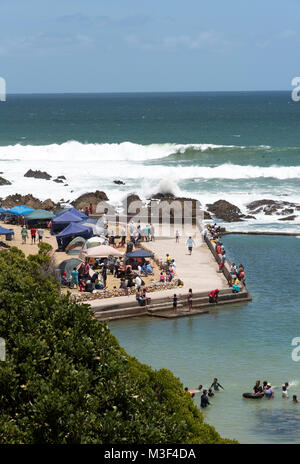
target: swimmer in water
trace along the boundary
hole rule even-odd
[[[209,388],[208,391],[208,395],[209,397],[213,397],[214,395],[213,390],[212,392],[212,388]]]
[[[225,390],[221,384],[219,383],[217,378],[214,378],[213,383],[212,383],[210,388],[212,388],[213,386],[214,390],[215,391],[219,391],[219,387],[223,389],[224,390]]]
[[[192,398],[195,396],[195,393],[187,388],[186,386],[184,389],[186,393],[190,394]]]
[[[293,395],[293,400],[292,398],[293,403],[298,403],[299,402],[297,398],[297,395]]]
[[[284,384],[282,387],[282,397],[284,398],[288,398],[288,395],[287,388]]]

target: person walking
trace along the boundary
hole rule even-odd
[[[192,254],[192,250],[195,245],[195,243],[192,237],[190,236],[187,240],[186,244],[187,244],[190,256]]]

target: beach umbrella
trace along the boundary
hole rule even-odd
[[[95,236],[96,237],[92,237],[86,241],[85,246],[82,248],[86,249],[87,247],[87,249],[101,245],[106,241],[106,239],[105,237],[101,237]]]
[[[107,245],[99,245],[101,246],[93,247],[88,249],[82,250],[81,254],[80,255],[81,258],[101,258],[113,256],[114,257],[119,257],[123,256],[123,253],[122,253],[116,249]]]

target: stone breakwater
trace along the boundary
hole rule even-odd
[[[70,298],[78,302],[82,302],[86,301],[111,298],[117,297],[124,296],[124,289],[113,289],[111,290],[100,290],[95,293],[90,293],[72,294]],[[151,293],[176,288],[178,287],[178,279],[174,279],[172,282],[164,283],[154,283],[145,287],[147,292],[147,293]],[[128,295],[136,295],[136,287],[132,287],[128,289]]]

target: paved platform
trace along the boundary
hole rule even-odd
[[[148,294],[150,296],[153,304],[158,299],[167,298],[171,298],[175,292],[180,296],[184,298],[187,294],[191,287],[194,294],[204,292],[208,292],[213,289],[228,289],[228,284],[226,279],[223,274],[218,272],[218,266],[212,254],[205,243],[200,242],[200,240],[195,240],[196,246],[193,250],[190,256],[186,244],[186,240],[182,236],[179,243],[175,243],[175,238],[170,238],[158,237],[155,241],[142,243],[144,247],[152,251],[156,257],[165,262],[167,252],[176,261],[176,277],[181,279],[185,285],[181,288],[152,292]],[[136,303],[135,295],[134,295],[87,301],[94,310],[107,309],[107,306],[111,304],[112,306],[121,305],[128,302],[128,306]]]

